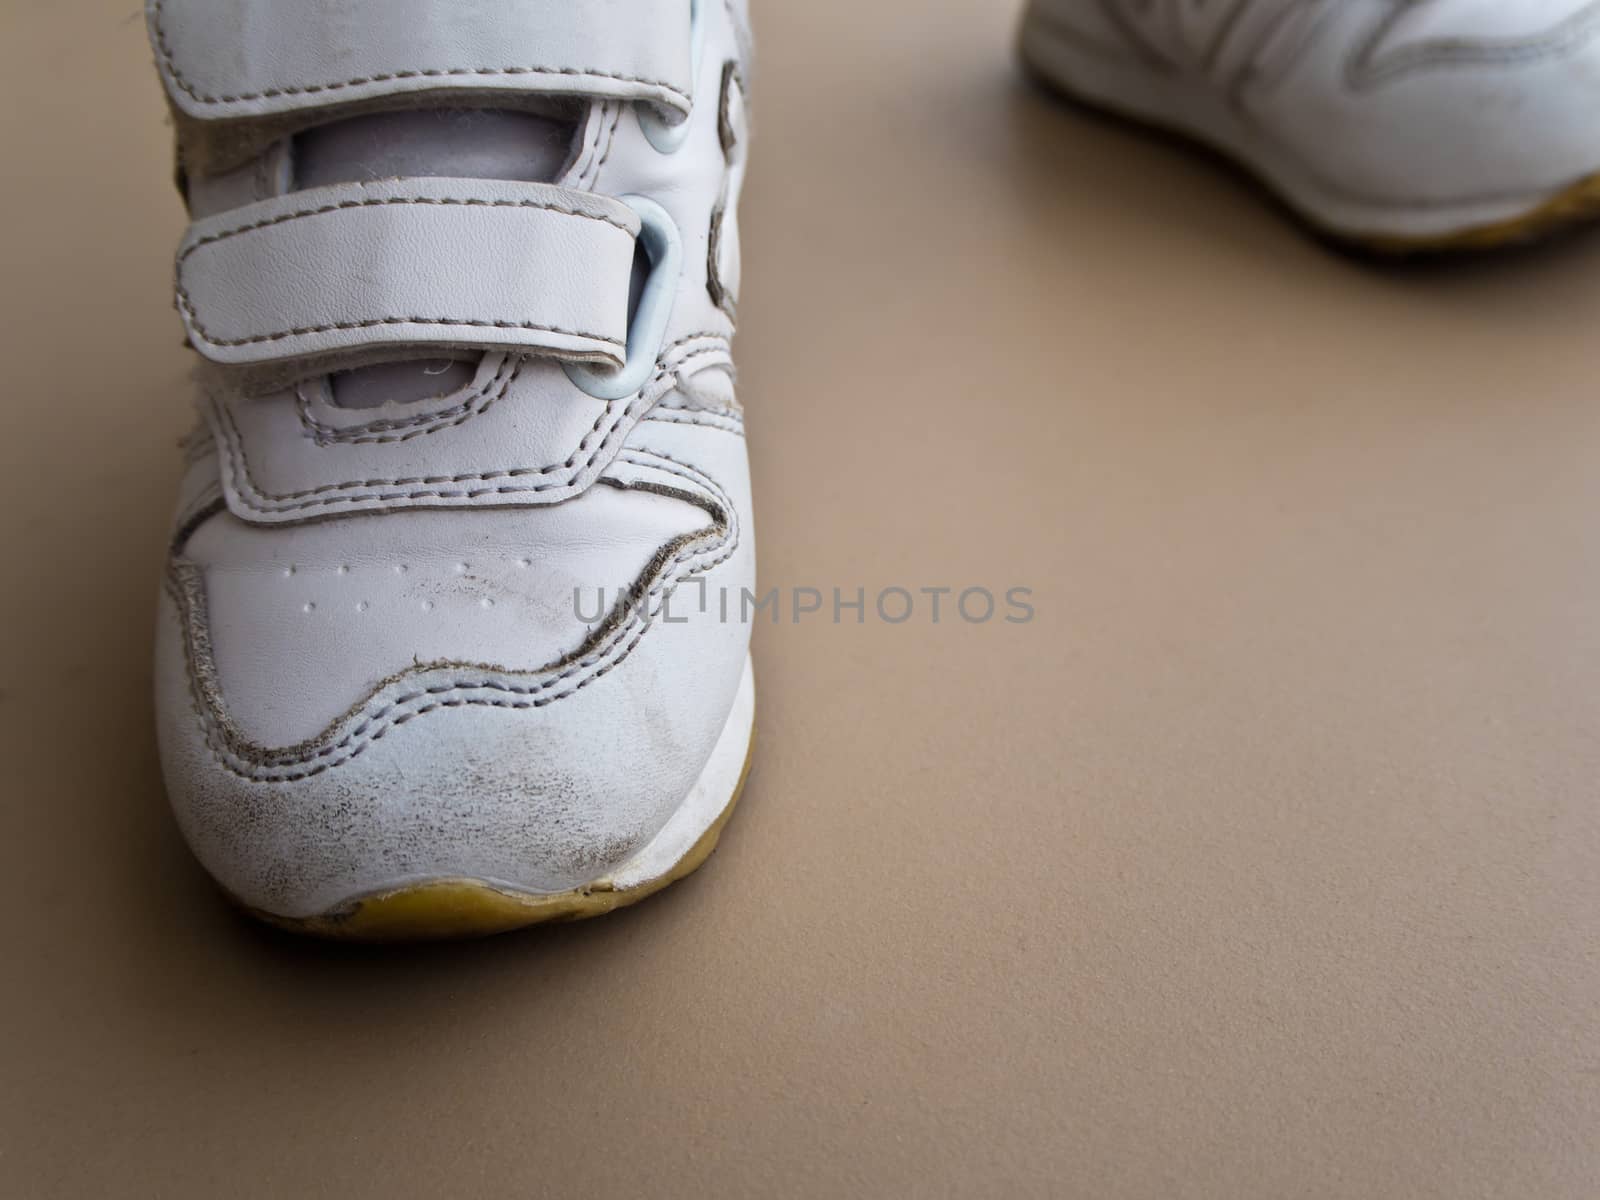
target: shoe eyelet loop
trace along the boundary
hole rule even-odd
[[[693,115],[686,115],[676,123],[668,123],[656,109],[641,105],[636,107],[638,121],[642,131],[652,147],[662,154],[673,154],[680,150],[687,139]],[[697,94],[705,45],[705,31],[702,11],[705,0],[691,0],[691,51],[692,57],[691,92]]]
[[[652,375],[664,343],[682,273],[684,253],[680,231],[670,215],[659,205],[643,196],[629,195],[618,198],[637,213],[641,221],[640,242],[651,264],[628,334],[626,362],[619,371],[598,371],[584,364],[565,363],[566,374],[575,385],[594,398],[606,401],[623,399],[640,391]]]

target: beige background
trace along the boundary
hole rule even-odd
[[[748,280],[741,351],[768,585],[1033,587],[1039,618],[1029,627],[780,625],[758,631],[760,758],[740,816],[705,872],[638,910],[597,923],[464,946],[373,953],[302,944],[249,927],[221,906],[167,820],[152,742],[147,670],[159,563],[188,404],[168,267],[181,224],[158,95],[133,0],[6,0],[0,11],[4,417],[3,735],[9,782],[0,815],[0,1192],[8,1196],[561,1195],[1573,1198],[1600,1196],[1600,237],[1468,267],[1375,271],[1310,245],[1216,166],[1060,107],[1018,81],[1007,53],[1012,9],[993,0],[760,3],[759,153],[746,204]]]

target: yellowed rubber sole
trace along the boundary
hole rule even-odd
[[[1353,235],[1330,232],[1329,236],[1349,241],[1374,252],[1387,255],[1397,255],[1477,252],[1530,243],[1564,231],[1600,220],[1600,173],[1585,177],[1529,212],[1508,220],[1470,228],[1431,238],[1400,238],[1377,235]]]
[[[345,909],[311,918],[289,919],[242,905],[250,915],[268,924],[293,933],[325,939],[373,943],[451,940],[487,937],[540,924],[575,921],[597,917],[640,902],[696,871],[711,855],[744,790],[753,762],[754,730],[734,794],[718,818],[680,860],[664,874],[635,888],[620,891],[602,883],[547,896],[509,892],[472,879],[440,880],[363,899]]]

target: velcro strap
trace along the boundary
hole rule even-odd
[[[161,72],[174,105],[188,118],[207,121],[269,118],[419,93],[578,94],[647,102],[689,113],[692,87],[690,0],[147,0],[147,16]]]
[[[627,204],[546,184],[483,180],[415,179],[329,186],[288,194],[196,222],[183,241],[177,258],[177,301],[192,344],[204,357],[220,364],[250,366],[333,357],[353,360],[396,347],[497,349],[622,365],[626,356],[629,286],[640,219]]]

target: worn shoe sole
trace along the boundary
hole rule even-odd
[[[1600,220],[1600,170],[1586,175],[1557,191],[1454,205],[1394,205],[1335,193],[1330,186],[1278,161],[1256,145],[1252,131],[1219,99],[1121,62],[1109,61],[1081,45],[1047,13],[1031,8],[1022,26],[1019,53],[1025,70],[1048,90],[1087,109],[1163,134],[1172,135],[1213,153],[1243,171],[1314,234],[1360,252],[1395,257],[1478,252],[1525,244]]]
[[[289,918],[241,905],[255,918],[281,929],[318,938],[362,942],[399,942],[480,938],[539,924],[590,919],[639,902],[693,873],[710,857],[741,795],[754,758],[754,682],[748,661],[734,707],[705,770],[683,803],[655,838],[629,861],[603,877],[578,888],[555,894],[529,893],[495,881],[460,878],[424,880],[350,900],[331,911],[309,918]]]

